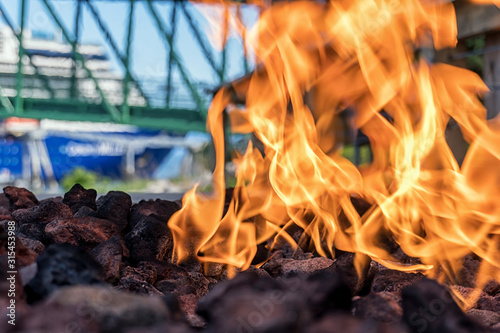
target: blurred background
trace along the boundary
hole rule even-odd
[[[255,57],[247,50],[245,36],[240,36],[235,30],[242,27],[252,28],[264,8],[237,0],[230,6],[171,0],[0,0],[0,184],[26,187],[37,193],[63,193],[75,183],[104,192],[111,190],[134,192],[183,192],[197,182],[208,188],[214,157],[211,139],[205,129],[207,109],[215,91],[222,85],[243,78],[255,68]],[[457,12],[459,32],[458,49],[426,52],[427,58],[468,68],[482,76],[491,91],[484,101],[491,119],[500,109],[500,26],[500,12],[496,6],[478,6],[465,1],[454,1]],[[344,147],[344,155],[357,164],[370,163],[369,142],[360,134]],[[455,124],[451,121],[445,134],[460,163],[468,147]],[[251,137],[243,135],[229,135],[227,139],[231,149],[243,151]]]

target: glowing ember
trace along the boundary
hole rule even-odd
[[[194,256],[203,262],[216,262],[247,269],[255,255],[257,245],[275,235],[284,236],[283,228],[291,223],[301,226],[317,252],[323,255],[334,255],[334,248],[357,253],[357,269],[361,269],[367,256],[391,268],[408,271],[420,270],[439,280],[453,281],[460,269],[463,256],[472,252],[483,259],[477,282],[479,288],[492,279],[500,280],[500,118],[488,123],[479,96],[488,90],[477,74],[444,64],[431,64],[417,51],[423,48],[455,47],[457,32],[453,5],[444,1],[390,0],[340,0],[322,4],[311,2],[278,3],[264,11],[255,27],[249,33],[249,44],[261,63],[245,87],[233,87],[237,94],[247,96],[244,110],[230,108],[233,130],[252,131],[264,145],[264,153],[249,145],[245,154],[237,160],[237,183],[229,209],[225,215],[224,148],[222,112],[231,103],[232,89],[223,89],[214,98],[209,113],[208,127],[213,136],[216,150],[216,166],[213,178],[214,195],[207,197],[192,190],[183,197],[183,208],[170,219],[169,224],[174,236],[176,261]],[[348,107],[354,110],[353,125],[369,136],[374,163],[358,168],[342,156],[342,145],[334,131],[339,121],[339,113]],[[449,119],[454,118],[471,145],[462,167],[458,165],[443,135]],[[381,238],[390,234],[406,254],[420,259],[421,264],[407,265],[398,261],[381,244]],[[352,203],[351,197],[363,198],[373,207],[360,217]]]

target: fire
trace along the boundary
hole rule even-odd
[[[469,71],[443,64],[429,63],[421,49],[455,47],[457,34],[453,4],[443,1],[393,0],[339,0],[325,3],[305,2],[279,2],[266,9],[248,35],[248,42],[260,63],[249,79],[223,89],[215,96],[209,111],[208,128],[213,137],[216,153],[216,166],[213,176],[213,194],[205,195],[192,190],[183,197],[183,208],[168,222],[175,238],[174,259],[181,261],[195,256],[202,262],[222,263],[243,269],[248,268],[256,252],[257,245],[272,237],[284,237],[293,242],[284,229],[292,223],[305,229],[303,237],[310,240],[311,247],[324,256],[334,255],[335,249],[357,253],[359,271],[368,257],[391,268],[407,271],[421,271],[441,281],[454,281],[461,268],[462,257],[471,252],[483,259],[476,284],[481,287],[491,279],[500,280],[500,132],[500,118],[488,123],[480,97],[489,90],[477,75]],[[225,206],[223,111],[229,109],[233,131],[253,132],[264,145],[262,153],[250,144],[244,155],[237,158],[237,183],[226,213]],[[369,139],[373,155],[372,164],[357,167],[342,155],[341,110],[353,109],[352,127],[363,131]],[[451,117],[455,120],[471,144],[463,165],[459,166],[445,139],[445,129]],[[392,238],[408,256],[421,259],[419,264],[406,265],[394,257],[383,243],[384,238]],[[359,198],[372,205],[362,216],[355,209],[352,198]],[[236,97],[245,99],[244,108],[228,107]]]

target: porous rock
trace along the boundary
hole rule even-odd
[[[45,251],[37,259],[38,270],[34,278],[28,284],[25,288],[30,303],[43,299],[62,286],[85,284],[98,284],[102,283],[102,279],[99,266],[83,249],[67,244],[54,244],[47,247]]]
[[[66,204],[53,201],[44,201],[38,205],[30,208],[21,209],[15,210],[12,214],[13,219],[21,225],[28,223],[39,223],[46,224],[56,219],[72,218],[73,214],[70,209]]]
[[[45,250],[45,247],[42,242],[38,241],[39,240],[24,237],[20,236],[17,236],[17,239],[28,249],[35,252],[35,253],[40,254]]]
[[[142,262],[136,267],[132,267],[128,266],[123,268],[121,274],[122,279],[134,279],[147,282],[150,284],[155,284],[157,277],[157,269],[152,265],[147,262]]]
[[[24,246],[18,237],[16,237],[13,230],[8,230],[9,226],[2,226],[0,229],[0,255],[6,255],[10,254],[12,250],[11,244],[12,236],[14,241],[15,263],[16,267],[12,270],[32,264],[36,259],[38,255],[36,252]]]
[[[412,332],[429,333],[435,333],[439,332],[444,333],[487,332],[488,329],[466,316],[455,302],[447,289],[434,280],[426,279],[422,279],[416,283],[403,289],[402,294],[403,319],[409,326]]]
[[[132,201],[130,195],[124,192],[118,191],[110,191],[105,195],[100,197],[96,202],[97,206],[97,216],[101,218],[109,220],[115,223],[121,232],[123,230],[127,227]]]
[[[74,286],[58,289],[46,302],[46,306],[50,307],[54,305],[72,307],[77,307],[83,315],[94,319],[98,324],[101,332],[120,333],[135,327],[141,327],[145,328],[154,326],[168,321],[173,319],[174,315],[168,307],[166,302],[160,297],[147,297],[118,291],[105,286]]]
[[[101,267],[105,280],[110,283],[116,282],[120,277],[120,272],[124,264],[123,262],[124,258],[128,258],[129,252],[123,239],[118,235],[116,235],[103,242],[89,252],[92,257]]]
[[[287,293],[283,286],[272,279],[259,278],[257,274],[249,272],[244,272],[237,275],[234,279],[221,282],[214,287],[211,292],[201,299],[198,305],[198,312],[207,322],[207,332],[236,332],[240,331],[265,332],[297,332],[309,322],[311,318],[303,300],[297,294]]]
[[[9,201],[10,205],[10,211],[12,212],[18,209],[29,208],[33,207],[39,204],[39,202],[35,195],[30,191],[24,188],[20,188],[12,186],[8,186],[3,189],[5,195]]]
[[[323,257],[316,257],[311,259],[301,260],[297,260],[290,258],[282,258],[274,260],[270,260],[268,263],[264,264],[262,268],[268,272],[271,276],[278,277],[278,276],[289,277],[296,275],[309,275],[315,272],[333,265],[334,261],[330,259]]]
[[[91,217],[83,217],[81,218],[59,219],[51,222],[46,225],[45,230],[46,235],[53,243],[66,243],[78,246],[83,246],[89,250],[120,232],[114,223],[108,220]]]
[[[140,295],[159,296],[163,296],[163,293],[157,289],[151,284],[145,281],[139,279],[133,278],[121,278],[117,286],[117,290],[126,291]]]
[[[130,251],[130,257],[131,261],[137,263],[141,261],[158,260],[162,260],[168,253],[168,257],[171,255],[173,244],[172,236],[166,222],[161,221],[151,216],[144,216],[125,237],[126,244]]]
[[[377,270],[371,286],[371,291],[376,293],[379,292],[388,292],[400,294],[402,289],[407,286],[411,285],[419,281],[425,277],[419,273],[411,273],[389,269],[379,264],[375,264],[370,268],[377,267]]]
[[[86,189],[79,184],[75,184],[64,196],[63,201],[66,205],[68,205],[73,213],[74,214],[79,211],[83,207],[88,207],[94,211],[97,209],[96,202],[97,192],[93,189]]]
[[[500,313],[491,311],[475,309],[472,309],[467,312],[467,316],[472,319],[488,327],[494,326],[495,324],[500,323]]]
[[[167,222],[174,213],[180,209],[180,207],[177,202],[170,201],[166,200],[157,199],[155,200],[142,200],[138,203],[133,205],[131,209],[129,219],[131,228],[134,228],[137,223],[140,222],[141,218],[145,216],[151,216],[161,221]]]
[[[78,305],[69,306],[61,304],[47,304],[43,303],[32,307],[28,308],[26,312],[21,314],[17,313],[16,325],[7,324],[2,328],[2,324],[7,323],[7,320],[3,320],[0,324],[0,331],[5,333],[24,332],[37,333],[60,332],[73,332],[100,333],[99,324],[95,321],[93,317],[87,315],[83,315]]]
[[[45,227],[46,225],[39,223],[29,223],[18,226],[17,227],[16,234],[23,237],[39,241],[45,245],[48,243],[48,239],[45,236]]]
[[[366,320],[373,320],[378,322],[391,323],[396,323],[400,321],[402,316],[402,309],[399,303],[400,299],[393,294],[386,292],[380,292],[376,293],[371,293],[356,300],[353,304],[353,311],[354,315]]]
[[[323,317],[319,319],[311,325],[306,328],[305,333],[409,333],[408,328],[401,324],[391,324],[376,322],[369,320],[364,320],[359,318],[353,317],[346,313],[335,313]]]

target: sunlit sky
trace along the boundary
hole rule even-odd
[[[148,10],[146,1],[135,1],[133,44],[131,55],[132,70],[140,80],[165,79],[167,71],[167,49]],[[178,10],[177,15],[178,19],[176,41],[176,50],[180,55],[185,66],[193,80],[213,84],[217,83],[217,76],[209,65],[195,39],[182,12]],[[116,42],[124,54],[128,17],[129,5],[128,1],[100,1],[90,1],[98,10],[103,20],[111,32]],[[84,2],[81,23],[81,42],[104,45],[113,64],[113,69],[123,73],[123,68],[106,42],[94,18]],[[28,0],[27,27],[34,31],[49,32],[57,32],[58,29],[45,8],[41,0]],[[243,54],[241,40],[232,37],[228,43],[227,73],[231,79],[243,74]],[[64,22],[69,31],[74,32],[74,19],[77,6],[77,0],[50,0],[50,2]],[[21,0],[0,0],[13,22],[18,26],[20,22],[20,10]],[[173,5],[173,1],[154,1],[154,5],[166,25],[170,30],[170,19]],[[208,34],[210,30],[208,22],[194,4],[187,3],[186,5],[200,30]],[[258,16],[255,8],[244,6],[242,10],[244,22],[248,25],[253,24]],[[220,62],[220,52],[215,51],[215,60]]]

